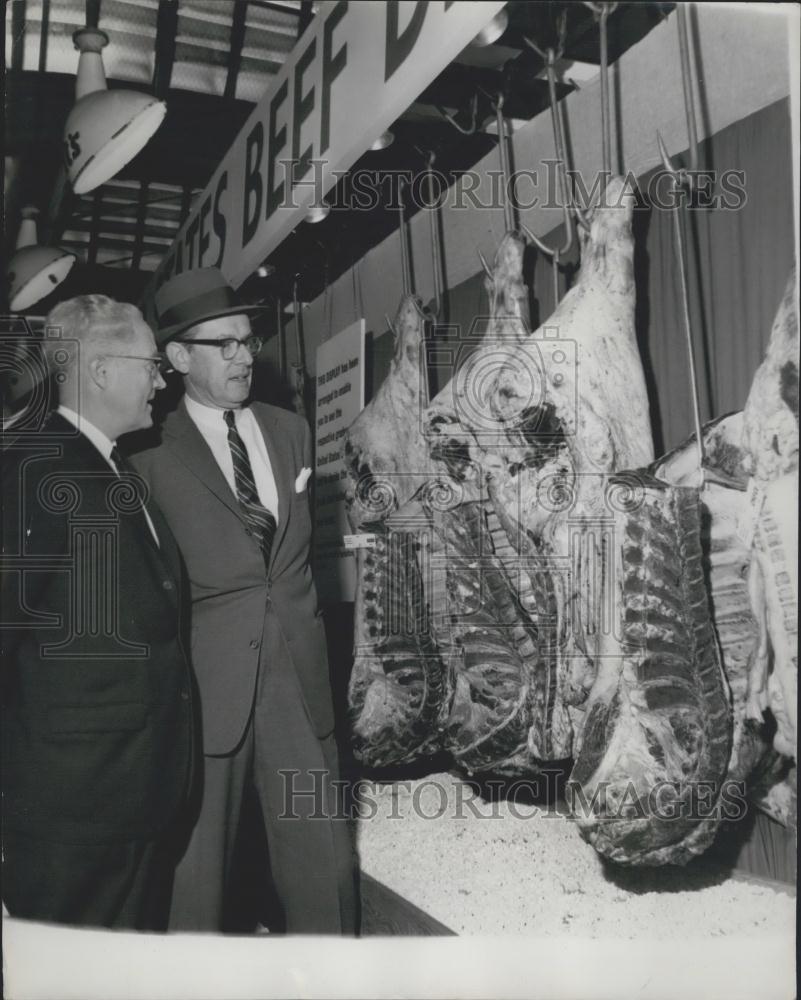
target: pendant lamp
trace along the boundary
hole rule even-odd
[[[508,14],[505,8],[496,14],[488,24],[476,35],[471,44],[476,47],[485,47],[490,45],[497,41],[506,30],[508,26]]]
[[[312,224],[316,224],[326,219],[330,212],[330,206],[324,202],[320,202],[309,207],[305,216],[305,222]]]
[[[146,144],[160,125],[166,113],[166,104],[149,94],[123,89],[107,90],[101,50],[109,41],[106,33],[96,28],[85,27],[73,33],[73,43],[80,52],[76,85],[76,102],[67,119],[64,134],[64,152],[69,179],[76,194],[85,194],[114,177]]]
[[[65,278],[75,261],[75,255],[61,248],[38,245],[36,219],[37,209],[29,207],[22,210],[22,221],[17,242],[17,250],[9,263],[7,272],[9,307],[14,312],[23,311],[51,293]]]

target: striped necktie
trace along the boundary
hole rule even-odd
[[[270,553],[277,526],[274,515],[262,505],[259,499],[248,453],[235,425],[235,411],[227,410],[223,415],[228,428],[228,442],[232,456],[237,498],[247,523],[259,541],[264,557],[265,565],[269,564]]]

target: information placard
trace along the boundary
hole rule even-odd
[[[345,545],[344,538],[350,531],[345,504],[345,470],[341,455],[344,433],[364,407],[365,320],[361,318],[319,346],[316,353],[316,409],[315,422],[316,444],[315,479],[315,579],[321,603],[333,603],[354,600],[356,580],[355,551]]]

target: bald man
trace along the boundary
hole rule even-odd
[[[120,436],[151,425],[151,401],[164,384],[152,332],[137,308],[97,295],[77,297],[54,307],[45,328],[61,334],[45,341],[45,352],[58,371],[59,406],[40,429],[5,440],[3,491],[3,881],[3,902],[12,916],[81,925],[154,930],[166,928],[173,861],[168,846],[169,835],[185,804],[192,760],[193,708],[188,662],[181,639],[179,554],[166,523],[147,496],[143,481],[124,465],[115,445]]]

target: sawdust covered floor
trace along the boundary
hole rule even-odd
[[[666,940],[741,936],[783,937],[794,933],[795,899],[792,891],[732,878],[729,872],[698,859],[686,867],[622,868],[605,864],[559,807],[476,795],[475,786],[452,774],[442,773],[412,780],[362,783],[358,841],[361,869],[460,935],[515,935]]]

